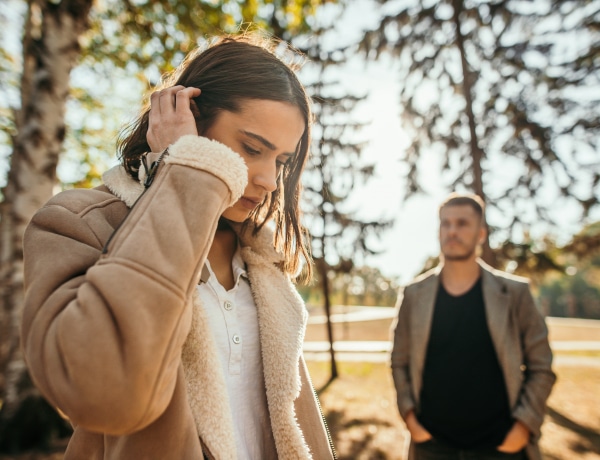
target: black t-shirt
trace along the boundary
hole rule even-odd
[[[482,287],[480,278],[467,293],[456,297],[448,294],[441,283],[437,295],[426,356],[420,407],[417,417],[424,427],[438,440],[460,448],[492,448],[500,445],[513,423],[511,416],[505,382],[487,326]]]

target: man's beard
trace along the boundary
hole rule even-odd
[[[475,252],[475,249],[473,249],[468,252],[463,254],[449,255],[442,253],[446,261],[462,261],[467,260],[471,258]]]
[[[475,245],[468,249],[466,253],[460,254],[447,254],[442,251],[442,254],[445,260],[450,261],[464,261],[470,259],[475,254],[477,247],[476,243]]]

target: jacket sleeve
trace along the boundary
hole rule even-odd
[[[393,346],[391,356],[391,362],[392,374],[397,397],[397,404],[401,416],[405,419],[409,412],[415,408],[416,404],[412,393],[412,389],[410,371],[410,334],[409,317],[410,305],[409,288],[407,287],[399,291],[397,302],[397,315],[391,327],[393,334]]]
[[[240,197],[247,182],[247,169],[241,157],[223,145],[198,136],[184,136],[169,148],[170,153],[158,170],[153,183],[140,198],[102,251],[103,241],[97,236],[107,224],[100,219],[91,218],[93,206],[76,212],[68,206],[47,205],[36,214],[24,235],[24,254],[26,295],[22,327],[22,345],[32,378],[47,399],[69,417],[73,423],[87,430],[116,435],[131,433],[149,425],[166,409],[174,390],[182,349],[191,321],[191,293],[197,283],[214,235],[219,216]]]
[[[522,289],[518,306],[518,315],[519,329],[522,342],[524,373],[524,380],[517,404],[513,411],[513,417],[528,427],[534,439],[539,439],[541,426],[545,415],[546,403],[556,378],[551,366],[552,362],[552,354],[549,344],[547,327],[543,318],[535,306],[528,284],[522,283]]]

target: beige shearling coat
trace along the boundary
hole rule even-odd
[[[557,377],[552,370],[552,354],[548,340],[548,331],[544,320],[534,304],[527,279],[493,269],[479,259],[487,324],[505,381],[512,417],[522,422],[531,432],[530,441],[525,450],[529,460],[542,460],[538,445],[548,397]],[[418,412],[426,354],[442,266],[440,265],[418,277],[403,289],[398,298],[397,304],[398,314],[392,326],[394,343],[391,358],[391,364],[399,411],[404,420],[411,410]],[[413,458],[412,443],[408,458]]]
[[[202,137],[185,136],[171,146],[150,187],[144,193],[144,187],[129,177],[120,165],[104,175],[105,185],[91,190],[72,190],[58,194],[36,213],[24,235],[25,305],[22,321],[22,346],[32,379],[50,403],[68,416],[75,428],[64,459],[117,459],[198,460],[208,458],[233,460],[237,458],[229,403],[215,345],[196,289],[221,213],[241,196],[247,183],[247,169],[241,157],[223,145]],[[326,429],[301,353],[307,312],[291,281],[275,266],[282,256],[273,247],[272,232],[265,227],[254,238],[249,231],[239,235],[253,295],[257,306],[267,400],[278,459],[329,459],[333,457]]]

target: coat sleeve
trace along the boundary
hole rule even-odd
[[[416,404],[415,400],[412,394],[412,389],[410,371],[410,328],[409,324],[410,302],[410,286],[399,291],[396,307],[397,311],[397,315],[391,327],[393,334],[393,346],[391,356],[391,366],[393,379],[397,397],[397,403],[400,414],[405,419],[409,412],[415,408]]]
[[[518,304],[518,320],[523,352],[524,380],[517,404],[513,411],[513,417],[528,427],[534,439],[539,438],[541,426],[544,418],[546,407],[546,402],[556,379],[551,367],[552,361],[552,354],[549,344],[547,327],[542,316],[536,307],[527,283],[523,283]]]
[[[149,425],[166,409],[174,390],[182,347],[190,327],[191,315],[190,295],[197,282],[213,238],[219,216],[242,195],[247,179],[247,169],[241,157],[223,145],[198,136],[184,136],[169,148],[170,153],[160,167],[152,185],[141,197],[115,232],[103,252],[104,243],[98,236],[107,224],[99,217],[95,205],[75,211],[77,203],[49,204],[40,210],[27,228],[24,239],[25,302],[21,333],[23,350],[32,378],[47,399],[69,417],[73,423],[87,430],[115,435],[128,434]]]

